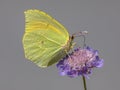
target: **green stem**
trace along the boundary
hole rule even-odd
[[[86,81],[85,77],[83,75],[83,78],[84,90],[87,90]]]

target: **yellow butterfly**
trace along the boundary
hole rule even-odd
[[[39,10],[28,10],[24,12],[25,14],[25,33],[23,37],[23,45],[25,53],[25,57],[30,60],[36,64],[40,67],[47,67],[57,62],[66,55],[66,53],[70,50],[72,45],[73,45],[73,41],[74,37],[72,35],[71,38],[69,34],[66,29],[66,28],[53,18],[44,12]]]

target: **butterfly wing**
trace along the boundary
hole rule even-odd
[[[50,16],[47,14],[41,11],[37,10],[29,10],[25,12],[25,20],[26,24],[25,29],[25,33],[23,37],[23,44],[25,53],[25,57],[37,64],[38,66],[43,67],[47,67],[53,64],[62,58],[66,54],[65,50],[66,48],[64,47],[67,43],[69,40],[69,35],[65,28],[58,22]]]

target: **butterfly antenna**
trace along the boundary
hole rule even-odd
[[[82,35],[83,39],[83,47],[86,47],[86,42],[85,44],[86,39],[85,35],[88,34],[88,31],[80,31],[80,32],[72,34],[72,38],[79,37],[81,37]]]

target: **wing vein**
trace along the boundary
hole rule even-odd
[[[44,35],[41,34],[41,36],[42,36],[48,40],[59,45],[60,47],[61,45],[61,44],[56,42],[56,41],[53,40],[48,38]]]

